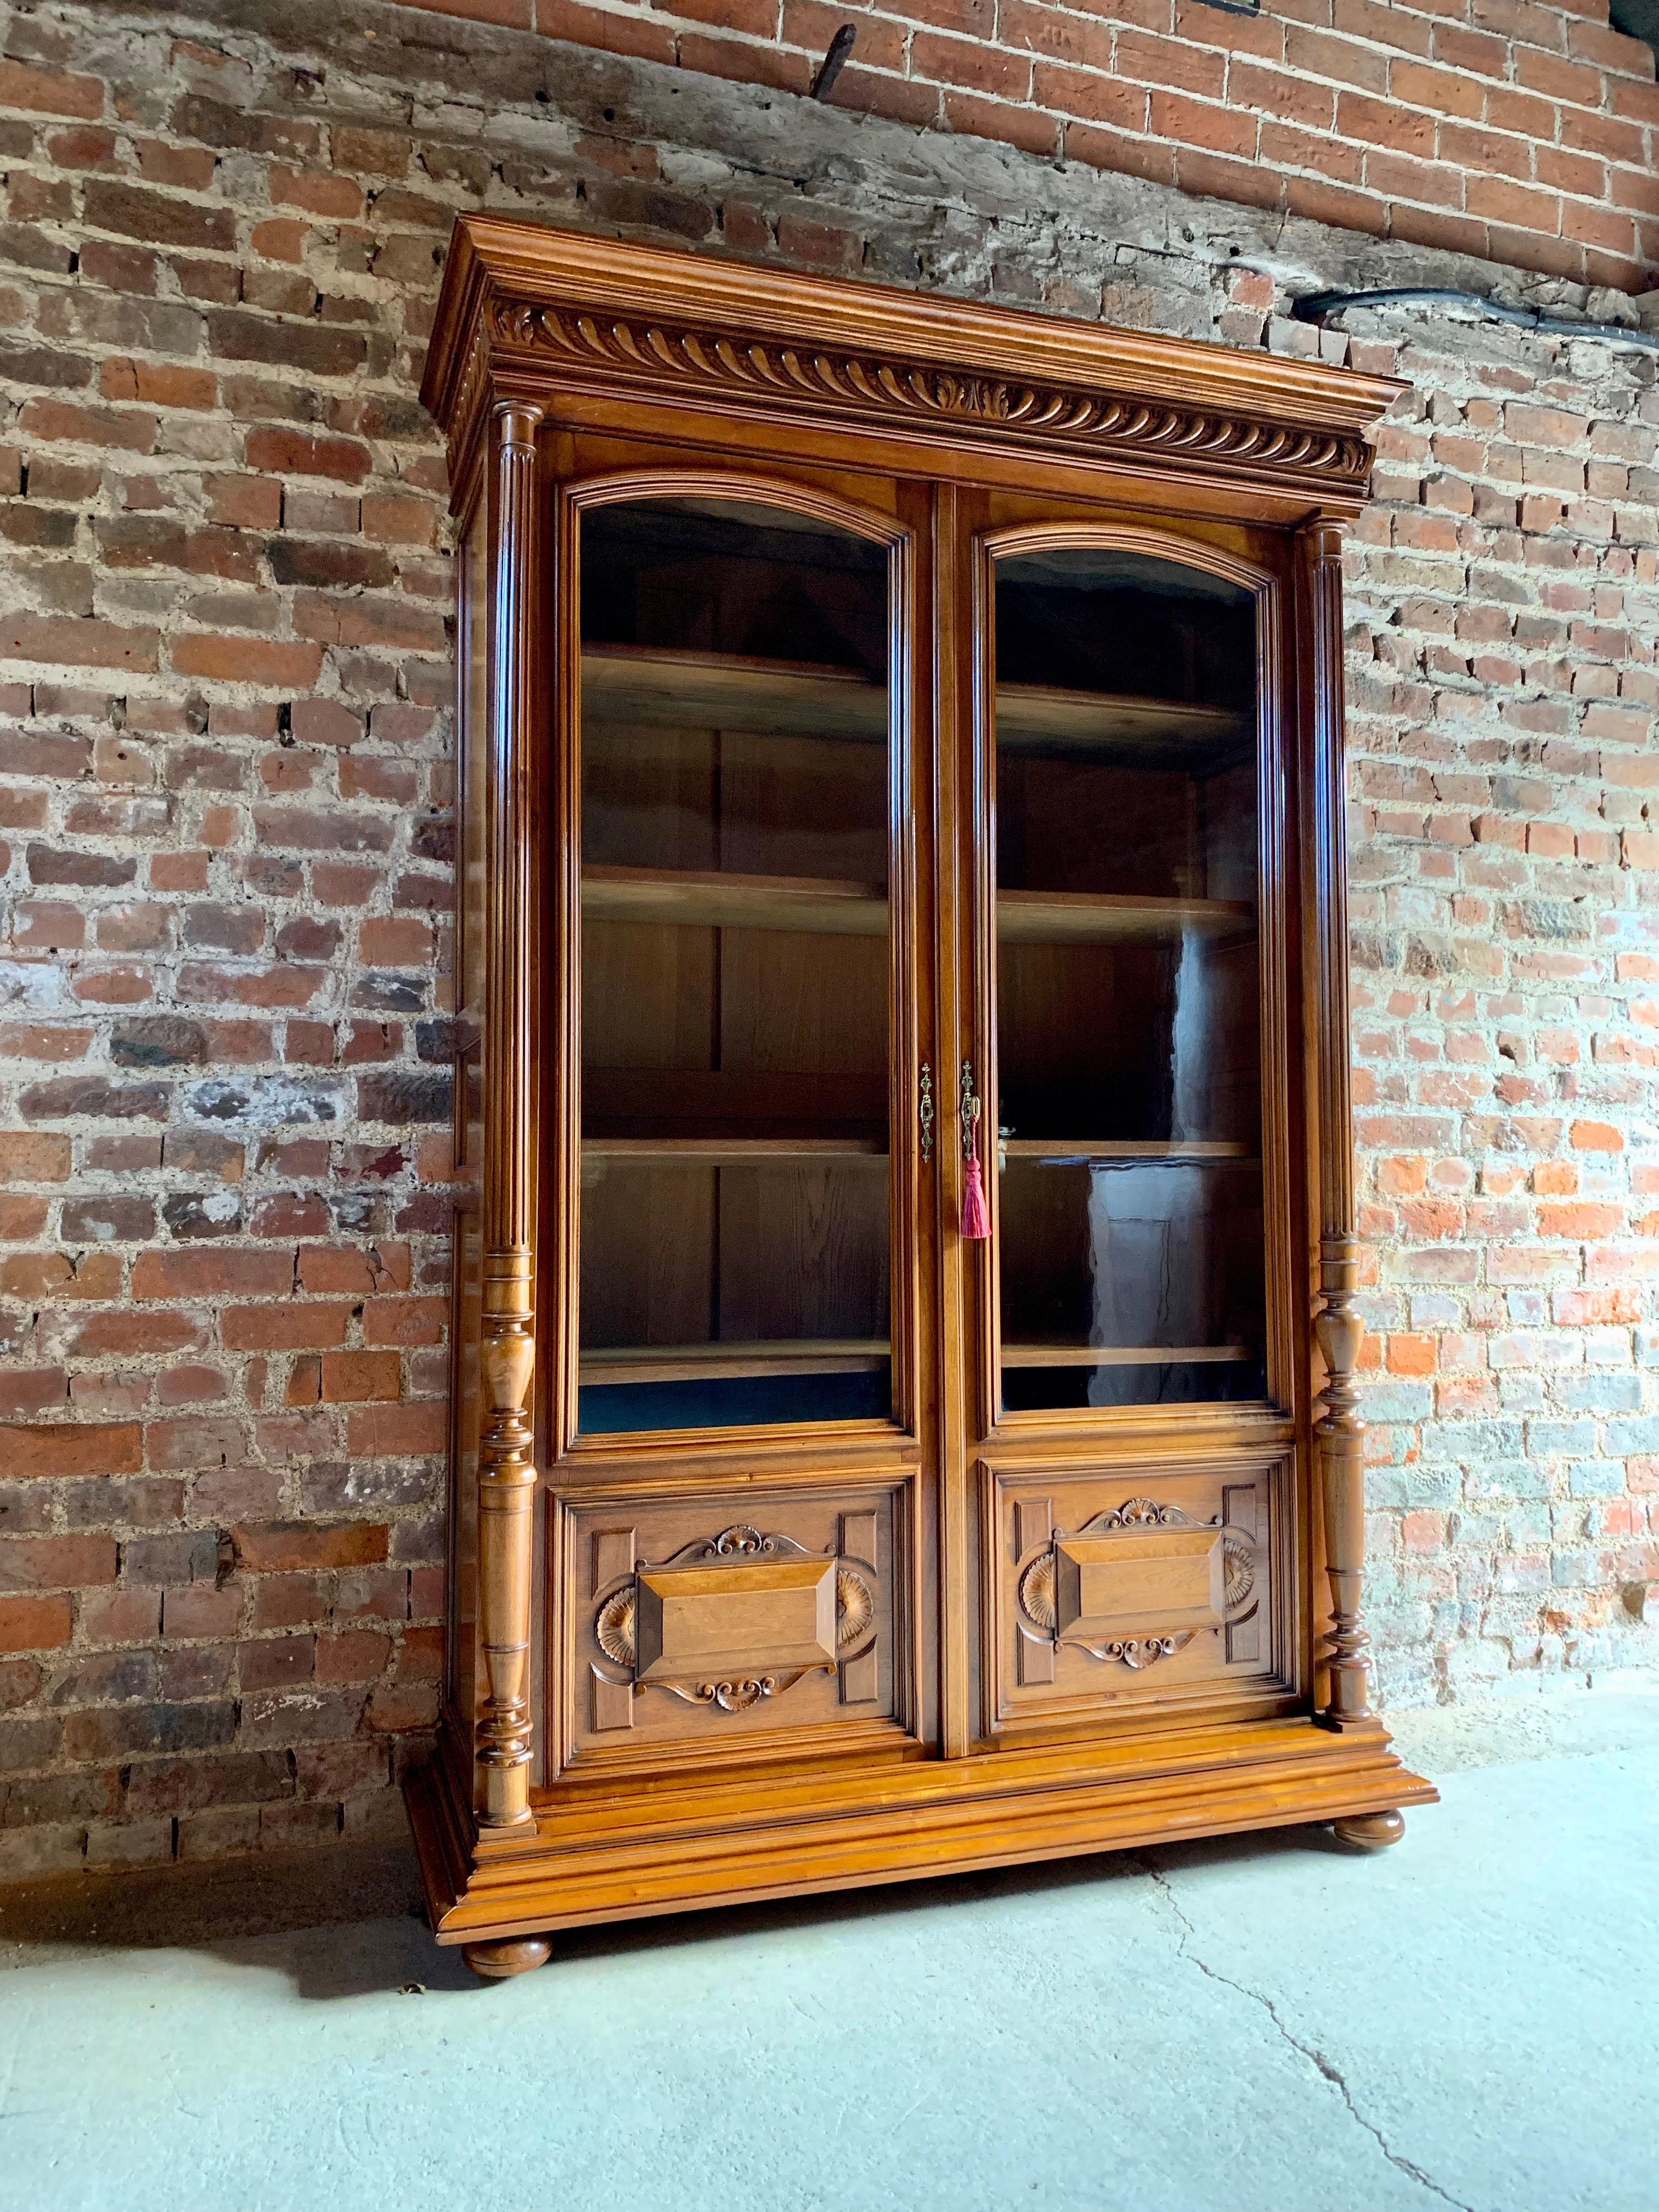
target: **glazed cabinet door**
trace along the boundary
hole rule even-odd
[[[965,544],[974,611],[973,833],[968,858],[978,930],[975,1020],[959,1071],[965,1145],[975,1152],[989,1231],[966,1287],[979,1512],[979,1695],[986,1739],[1171,1713],[1283,1705],[1302,1671],[1291,1600],[1297,1575],[1297,1334],[1290,1298],[1296,1216],[1289,1172],[1297,1091],[1288,1020],[1285,759],[1281,592],[1273,547],[1236,531],[1196,534],[989,505]]]
[[[562,1092],[551,1109],[562,1335],[552,1417],[549,1565],[550,1771],[841,1753],[911,1737],[921,1722],[919,1642],[928,1417],[917,1382],[925,1310],[917,1194],[931,1151],[915,889],[927,729],[916,713],[918,506],[890,483],[634,462],[585,447],[559,488],[560,775]]]

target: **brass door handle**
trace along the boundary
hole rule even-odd
[[[960,1113],[962,1146],[964,1160],[975,1158],[977,1147],[977,1130],[981,1114],[981,1103],[975,1091],[970,1060],[964,1059],[962,1064],[960,1091]]]

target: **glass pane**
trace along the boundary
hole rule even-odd
[[[1242,588],[1174,562],[1115,550],[1083,548],[1006,558],[996,568],[995,763],[1001,1401],[1008,1411],[1259,1398],[1265,1394],[1258,948],[1256,665],[1255,598]]]
[[[582,521],[582,1168],[579,1428],[596,1431],[887,1417],[891,1403],[889,1291],[888,555],[885,548],[776,507],[680,499],[592,509]]]

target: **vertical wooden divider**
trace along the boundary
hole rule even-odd
[[[508,402],[495,410],[497,443],[491,623],[490,785],[487,814],[487,944],[482,1306],[479,1365],[484,1408],[478,1456],[479,1637],[488,1688],[477,1732],[477,1796],[482,1825],[498,1829],[531,1822],[527,1789],[532,1759],[528,1680],[535,1480],[532,1401],[535,1350],[532,1193],[530,957],[532,914],[528,825],[533,640],[539,577],[535,441],[541,410]]]
[[[1355,1236],[1349,1028],[1349,958],[1346,849],[1346,792],[1342,625],[1341,528],[1323,520],[1302,530],[1313,724],[1312,855],[1319,1080],[1320,1289],[1315,1332],[1326,1370],[1314,1430],[1322,1488],[1327,1569],[1333,1605],[1326,1724],[1336,1729],[1376,1725],[1369,1703],[1369,1643],[1359,1613],[1364,1552],[1364,1432],[1354,1375],[1364,1327],[1357,1309],[1358,1244]]]
[[[972,927],[971,909],[963,915],[961,857],[956,825],[960,820],[963,696],[961,682],[964,621],[961,547],[961,496],[954,484],[944,483],[936,494],[933,555],[935,635],[934,684],[935,841],[937,939],[935,962],[938,1121],[935,1144],[941,1326],[938,1332],[939,1431],[939,1644],[940,1748],[946,1758],[965,1755],[973,1735],[969,1672],[969,1516],[967,1407],[969,1379],[964,1370],[963,1327],[969,1292],[959,1224],[961,1170],[957,1071],[965,1022],[962,981],[963,930]]]

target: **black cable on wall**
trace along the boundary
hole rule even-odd
[[[1540,309],[1497,300],[1470,291],[1450,288],[1405,286],[1352,291],[1330,290],[1303,295],[1290,303],[1292,319],[1319,324],[1347,309],[1402,304],[1435,304],[1452,307],[1547,335],[1601,340],[1659,353],[1659,333],[1628,325],[1551,315]]]

